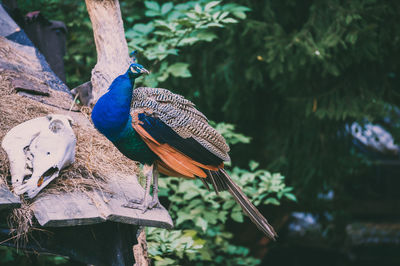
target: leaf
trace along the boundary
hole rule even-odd
[[[200,217],[197,217],[195,221],[195,225],[199,227],[204,231],[207,229],[207,225],[208,225],[207,221]]]
[[[179,212],[177,215],[178,217],[176,221],[176,226],[180,225],[182,223],[189,220],[192,220],[193,217],[190,214],[182,212]]]
[[[157,27],[165,28],[165,29],[173,31],[175,30],[175,28],[172,23],[169,23],[163,20],[158,19],[153,22],[155,22]]]
[[[231,213],[231,218],[235,221],[241,223],[245,220],[243,218],[243,214],[240,210],[239,212],[235,212]]]
[[[197,232],[196,230],[192,230],[188,229],[189,230],[184,230],[184,236],[189,236],[193,238],[195,235],[196,237]]]
[[[210,42],[215,39],[218,38],[216,37],[218,36],[213,33],[209,31],[201,31],[195,36],[200,40]]]
[[[264,203],[265,204],[280,205],[280,203],[277,199],[273,198],[269,198],[265,200]]]
[[[208,22],[207,27],[219,27],[223,28],[224,26],[222,24],[214,22],[210,23],[209,24]]]
[[[228,13],[230,12],[224,12],[220,15],[219,19],[223,19],[230,14]]]
[[[228,212],[226,211],[219,211],[218,216],[219,220],[224,223],[227,219]]]
[[[158,3],[154,1],[145,1],[144,3],[146,7],[146,8],[156,11],[160,12],[158,11],[160,11],[160,7]]]
[[[202,8],[201,7],[197,2],[195,6],[195,10],[197,13],[201,13],[202,12]]]
[[[211,9],[215,6],[219,4],[220,4],[221,1],[212,1],[208,3],[207,3],[204,8],[204,11],[207,11]]]
[[[187,63],[183,63],[179,62],[181,63],[174,63],[173,65],[169,66],[167,71],[168,71],[175,77],[183,77],[183,78],[187,77],[191,77],[191,74],[188,68],[189,66],[189,64]]]
[[[237,203],[233,200],[227,200],[229,201],[225,201],[222,207],[224,210],[228,210],[229,209]]]
[[[247,15],[243,12],[239,11],[235,12],[233,12],[233,15],[240,19],[246,19]]]
[[[206,223],[211,224],[213,225],[217,224],[218,217],[218,213],[214,211],[210,211],[210,213],[209,211],[205,217],[204,215],[204,219],[208,222]]]
[[[163,266],[172,265],[176,265],[176,261],[170,258],[162,258],[162,260],[159,260],[155,261],[155,266]]]
[[[164,15],[171,11],[173,7],[173,3],[169,2],[168,2],[164,4],[163,4],[161,8],[161,14]]]
[[[297,202],[297,198],[294,194],[290,193],[287,193],[283,195],[290,200]]]
[[[185,191],[183,199],[186,200],[190,200],[197,196],[199,196],[199,193],[196,191],[190,190],[186,190],[188,191]]]
[[[235,6],[229,10],[236,12],[238,11],[247,12],[252,10],[251,8],[244,6],[240,6],[235,4]]]
[[[150,24],[145,24],[139,23],[134,25],[133,30],[141,33],[144,35],[148,34],[149,33],[154,30],[154,27]]]
[[[175,20],[179,19],[182,15],[182,13],[178,11],[174,10],[171,11],[173,12],[169,12],[168,16],[168,20]]]
[[[200,40],[196,37],[186,37],[188,38],[184,38],[180,41],[179,46],[191,45],[197,42],[198,41]]]
[[[235,23],[239,22],[235,19],[231,18],[226,18],[222,20],[222,22],[227,23]]]
[[[145,15],[148,17],[153,17],[160,16],[160,13],[158,11],[150,10],[146,10]]]
[[[259,165],[259,163],[255,161],[251,160],[249,163],[249,167],[251,171],[254,171]]]
[[[164,259],[160,256],[154,256],[153,259],[157,261],[161,261]]]
[[[347,15],[345,21],[346,24],[350,24],[351,23],[353,19],[351,15]]]
[[[186,16],[194,20],[197,20],[197,15],[196,14],[191,12],[188,12],[187,11]]]
[[[212,17],[215,21],[217,18],[221,13],[222,12],[219,11],[215,12],[212,16]]]

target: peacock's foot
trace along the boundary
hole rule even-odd
[[[155,208],[162,206],[161,205],[158,199],[153,198],[153,199],[137,201],[138,200],[129,200],[129,202],[121,206],[128,208],[141,210],[143,214],[144,213],[148,210]]]

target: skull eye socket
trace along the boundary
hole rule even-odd
[[[58,167],[52,167],[48,169],[40,178],[37,184],[38,187],[40,187],[43,183],[45,181],[55,173],[59,171]]]

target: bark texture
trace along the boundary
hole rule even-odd
[[[85,0],[88,12],[92,23],[97,55],[97,63],[92,72],[91,82],[93,87],[92,92],[92,99],[90,104],[95,104],[96,102],[107,90],[112,81],[119,75],[124,73],[127,69],[130,63],[128,48],[125,37],[119,2],[118,0]]]
[[[137,242],[138,242],[133,248],[135,262],[134,266],[147,266],[151,265],[151,261],[148,257],[147,244],[145,230],[146,229],[142,228],[137,238]]]

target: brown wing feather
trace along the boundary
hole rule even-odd
[[[230,159],[228,154],[229,150],[229,146],[226,143],[225,139],[214,129],[208,124],[208,121],[204,114],[197,110],[192,102],[186,99],[182,96],[171,92],[165,89],[157,88],[148,88],[142,87],[134,90],[133,95],[132,108],[132,112],[143,112],[147,115],[151,115],[161,120],[183,138],[193,138],[209,151],[223,160],[228,162]]]
[[[182,176],[190,178],[199,177],[206,178],[207,176],[203,169],[211,170],[216,171],[221,167],[223,167],[223,163],[219,166],[204,165],[198,162],[183,154],[168,144],[161,144],[158,142],[149,134],[143,128],[137,118],[138,113],[134,113],[132,121],[133,121],[132,125],[136,132],[141,136],[143,140],[147,145],[162,161],[162,162],[169,168],[165,170],[171,170],[176,173]]]

